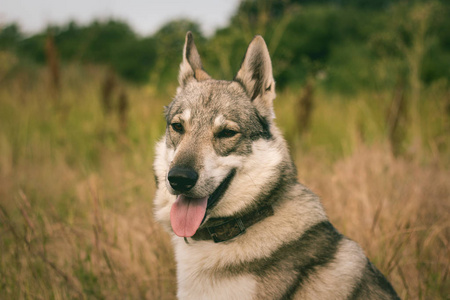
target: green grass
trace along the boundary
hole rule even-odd
[[[151,86],[139,87],[124,85],[129,97],[128,127],[121,130],[116,113],[106,115],[101,108],[100,92],[104,68],[67,66],[63,70],[63,85],[58,97],[49,93],[46,70],[22,71],[0,82],[0,293],[2,299],[174,299],[176,290],[175,265],[169,237],[153,220],[152,203],[155,186],[152,171],[154,144],[164,131],[163,106],[169,104],[171,91],[164,96],[155,92]],[[408,127],[402,156],[392,156],[386,134],[385,115],[392,96],[390,91],[368,94],[361,92],[349,98],[339,95],[330,95],[320,89],[314,92],[314,106],[310,128],[300,137],[295,118],[295,106],[301,89],[279,92],[275,101],[276,121],[286,135],[299,169],[299,178],[321,196],[329,216],[339,229],[360,243],[374,262],[391,280],[403,299],[446,299],[450,291],[448,282],[450,229],[449,214],[450,189],[448,115],[445,109],[446,90],[442,85],[425,90],[421,110],[422,132],[414,132]],[[412,142],[419,133],[421,138],[418,146]]]

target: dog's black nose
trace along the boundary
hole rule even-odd
[[[180,192],[184,192],[188,191],[193,188],[196,183],[198,179],[198,174],[193,169],[184,167],[173,167],[168,174],[168,179],[170,184],[173,189]]]

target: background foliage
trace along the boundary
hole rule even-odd
[[[219,77],[232,78],[243,56],[240,52],[256,33],[263,35],[273,57],[278,85],[282,88],[304,82],[308,76],[314,76],[320,73],[326,74],[323,84],[328,88],[343,91],[355,91],[368,88],[393,87],[398,74],[407,72],[412,67],[409,55],[419,62],[419,78],[428,85],[442,78],[450,79],[450,38],[449,3],[445,1],[406,1],[392,0],[374,1],[356,0],[346,1],[336,0],[310,1],[288,0],[281,1],[267,0],[242,2],[227,27],[217,30],[210,38],[203,35],[198,24],[188,20],[174,20],[161,27],[154,35],[144,37],[137,35],[125,22],[118,20],[95,21],[84,26],[72,21],[62,26],[50,26],[43,32],[29,36],[23,33],[17,24],[4,25],[0,32],[0,49],[18,54],[20,58],[41,64],[45,64],[45,36],[52,34],[62,62],[92,63],[109,65],[128,81],[138,83],[148,83],[153,74],[158,74],[157,84],[164,86],[170,84],[173,73],[177,68],[179,53],[186,30],[192,30],[198,44],[208,55],[204,57],[206,65],[217,66],[210,72]],[[377,68],[385,68],[385,74],[379,74]]]

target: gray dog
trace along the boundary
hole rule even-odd
[[[191,33],[187,32],[178,81],[180,85],[173,101],[165,110],[167,125],[166,134],[157,145],[154,166],[157,182],[155,205],[155,217],[172,234],[177,263],[178,297],[184,299],[399,299],[391,285],[381,273],[371,264],[358,244],[340,234],[329,222],[318,197],[297,181],[296,170],[285,141],[274,123],[273,101],[275,97],[275,85],[270,57],[262,36],[256,36],[250,43],[240,69],[233,81],[214,80],[204,70]]]

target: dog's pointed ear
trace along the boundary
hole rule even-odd
[[[264,40],[261,36],[257,35],[253,39],[249,45],[240,69],[234,79],[242,85],[251,99],[257,107],[273,115],[273,101],[275,98],[275,82],[273,78],[271,60],[269,54],[268,49]]]
[[[186,35],[184,48],[183,51],[183,59],[180,65],[180,69],[178,79],[180,86],[184,87],[189,80],[194,79],[198,81],[206,80],[211,78],[203,69],[201,59],[194,42],[193,35],[189,30]]]

